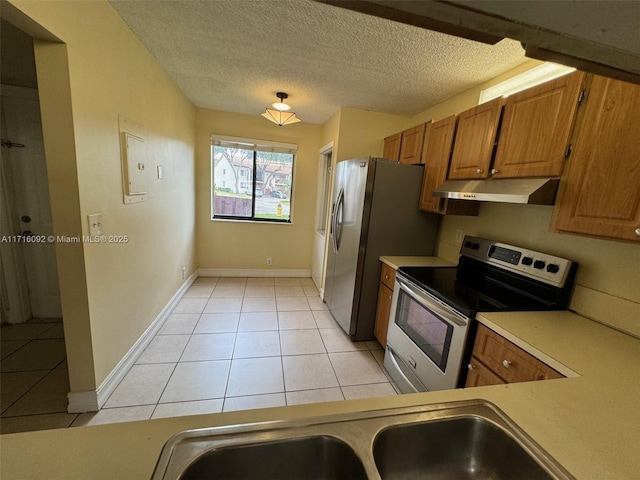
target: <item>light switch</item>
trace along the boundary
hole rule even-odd
[[[162,179],[163,178],[163,174],[162,165],[157,165],[157,177],[158,179]]]
[[[91,236],[98,236],[103,234],[103,221],[102,214],[88,214],[89,228],[89,232]]]

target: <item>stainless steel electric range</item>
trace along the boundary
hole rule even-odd
[[[578,263],[552,255],[476,237],[466,236],[461,247],[459,262],[456,267],[402,267],[398,269],[392,303],[384,365],[403,393],[456,388],[461,380],[461,367],[468,350],[469,329],[477,312],[543,310],[563,310],[568,306]]]

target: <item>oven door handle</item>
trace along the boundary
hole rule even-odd
[[[399,286],[399,288],[420,305],[432,311],[437,314],[443,319],[451,322],[461,327],[466,327],[468,324],[468,318],[456,312],[434,297],[429,294],[429,303],[427,306],[425,299],[401,278],[396,277],[396,281]]]

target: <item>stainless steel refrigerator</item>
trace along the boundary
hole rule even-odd
[[[433,255],[439,215],[419,211],[418,206],[424,166],[420,165],[404,165],[384,159],[367,157],[338,162],[335,169],[329,246],[325,279],[324,299],[335,319],[354,341],[374,339],[373,334],[381,267],[379,257],[383,255]]]

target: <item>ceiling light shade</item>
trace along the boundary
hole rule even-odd
[[[289,96],[283,92],[277,92],[276,96],[281,100],[271,105],[275,108],[266,108],[264,113],[260,114],[264,117],[280,126],[296,123],[301,121],[294,112],[287,112],[291,107],[283,101]]]

